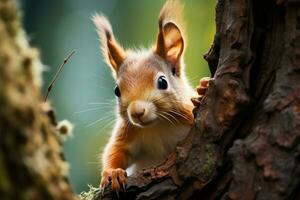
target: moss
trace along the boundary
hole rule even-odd
[[[205,149],[205,158],[203,158],[204,162],[201,166],[201,173],[205,179],[210,179],[212,176],[214,172],[216,167],[216,163],[215,156],[216,154],[214,145],[210,144],[208,144],[204,147]]]
[[[95,195],[98,191],[99,193],[99,189],[92,186],[93,185],[88,185],[89,187],[89,191],[87,192],[81,192],[80,196],[79,194],[79,199],[84,200],[93,200],[94,198],[95,197],[99,195]]]

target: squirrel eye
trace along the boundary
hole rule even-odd
[[[117,97],[120,97],[121,95],[120,91],[118,86],[116,86],[114,92]]]
[[[168,88],[168,83],[165,76],[160,76],[157,81],[158,87],[158,89],[160,89],[164,90]]]

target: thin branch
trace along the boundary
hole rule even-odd
[[[52,89],[58,77],[58,76],[63,68],[64,66],[72,56],[76,53],[76,49],[72,50],[64,60],[62,64],[60,66],[58,70],[50,83],[48,87],[46,95],[44,101],[45,99],[45,103],[46,102],[50,92]]]

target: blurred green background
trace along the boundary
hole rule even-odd
[[[157,16],[165,0],[91,0],[87,1],[79,0],[20,0],[19,3],[23,12],[23,23],[32,44],[40,49],[43,63],[47,66],[47,70],[44,74],[44,91],[60,64],[68,53],[73,49],[77,49],[77,53],[72,58],[65,67],[49,97],[53,103],[59,120],[67,119],[75,124],[74,137],[65,142],[65,155],[71,166],[70,171],[70,180],[77,193],[88,189],[88,184],[98,186],[100,175],[100,152],[107,140],[114,121],[115,99],[113,92],[115,85],[109,69],[103,61],[98,46],[98,39],[93,25],[90,19],[95,12],[102,12],[110,19],[116,37],[125,48],[140,47],[150,47],[155,40],[157,32]],[[214,17],[215,0],[186,0],[185,5],[185,20],[187,24],[188,43],[185,56],[187,76],[194,87],[202,76],[209,76],[208,64],[203,60],[203,54],[208,51],[212,43],[215,30]]]

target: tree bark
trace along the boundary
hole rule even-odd
[[[195,108],[195,123],[189,135],[161,165],[141,171],[129,177],[125,192],[117,194],[106,188],[103,197],[95,187],[88,193],[82,194],[81,199],[247,199],[300,199],[300,3],[296,0],[218,0],[216,8],[216,33],[213,45],[205,57],[208,62],[213,78],[199,108]],[[0,135],[0,199],[76,199],[65,176],[66,163],[62,157],[62,150],[53,125],[43,109],[43,101],[40,94],[39,73],[40,67],[36,50],[29,47],[20,27],[16,11],[10,0],[0,0]]]
[[[214,42],[209,52],[204,57],[208,62],[213,77],[205,97],[196,111],[195,123],[188,137],[162,165],[139,172],[129,178],[125,193],[119,194],[121,199],[250,199],[300,199],[300,58],[300,5],[298,1],[250,0],[218,0],[216,8],[216,32]],[[102,197],[96,188],[86,199],[109,199],[118,198],[116,194],[107,189]]]

